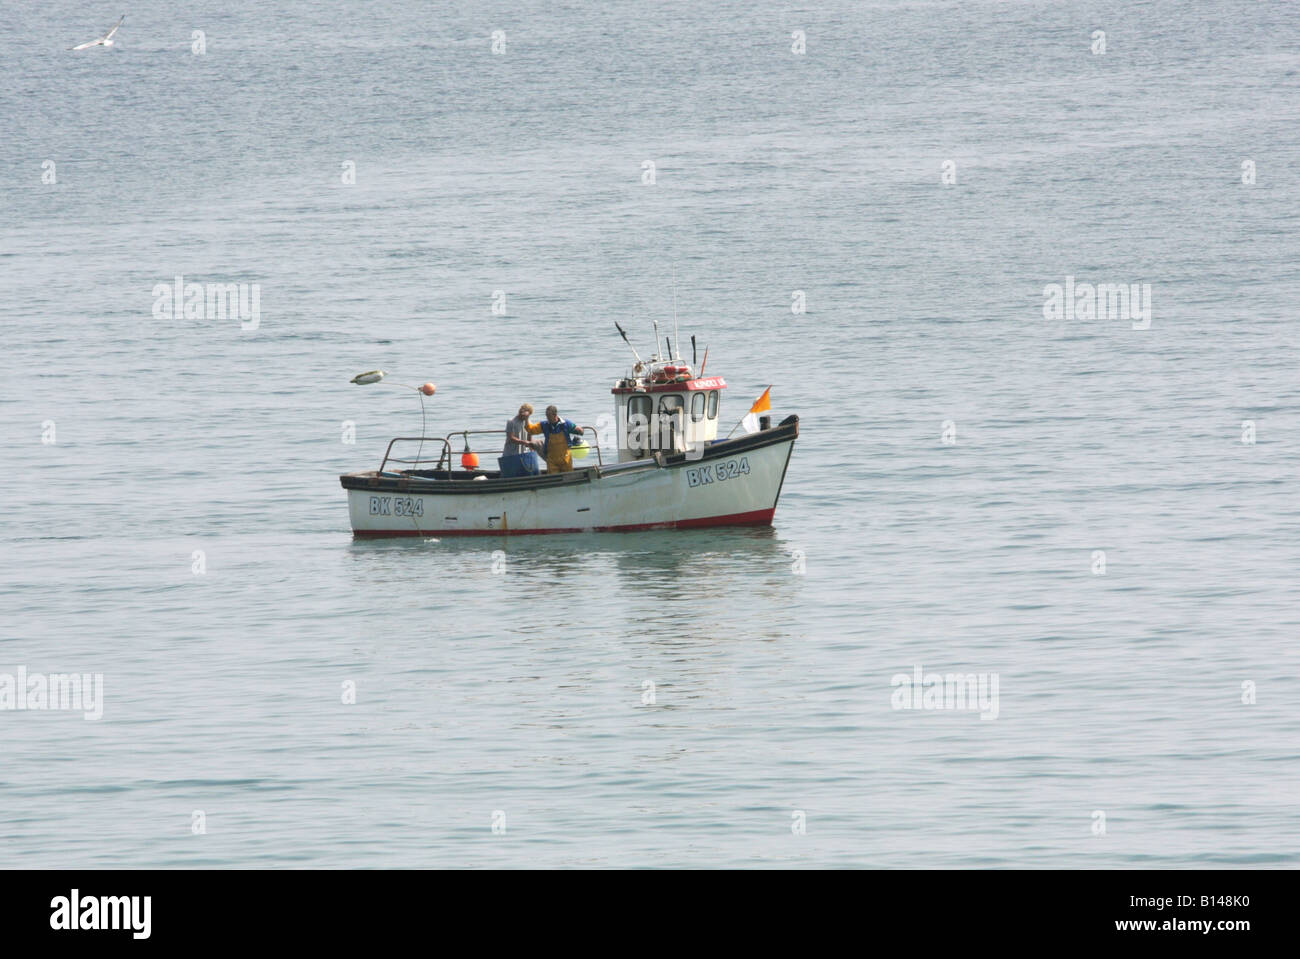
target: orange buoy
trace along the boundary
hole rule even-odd
[[[436,385],[430,382],[425,382],[418,390],[426,396],[431,396],[435,394],[436,390]]]
[[[479,465],[479,457],[474,451],[466,450],[461,457],[461,463],[463,468],[468,469],[477,469]]]

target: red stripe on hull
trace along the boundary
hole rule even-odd
[[[589,528],[585,527],[538,529],[508,529],[504,530],[454,529],[426,530],[409,529],[399,530],[354,530],[354,537],[363,538],[401,536],[455,536],[486,535],[491,536],[514,535],[582,533],[589,530],[595,532],[627,532],[678,529],[691,529],[724,526],[766,526],[771,524],[775,512],[774,508],[722,516],[654,523]]]

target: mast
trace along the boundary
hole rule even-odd
[[[679,341],[677,307],[675,277],[675,263],[674,261],[673,268],[672,295],[673,299],[674,331],[672,355],[674,359],[680,361]]]

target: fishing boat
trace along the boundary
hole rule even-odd
[[[666,340],[665,349],[644,361],[633,347],[636,364],[613,385],[614,417],[601,417],[603,429],[617,433],[617,458],[606,465],[597,426],[581,427],[595,442],[573,449],[573,471],[521,474],[511,468],[479,469],[477,454],[463,453],[457,470],[452,443],[458,437],[468,451],[475,437],[504,437],[505,430],[457,430],[443,436],[396,437],[390,441],[378,469],[344,474],[339,479],[347,493],[351,524],[355,537],[483,535],[601,532],[771,525],[798,431],[798,416],[790,415],[773,427],[770,416],[756,415],[769,407],[770,387],[741,422],[746,431],[734,437],[718,437],[724,377],[703,375],[708,360],[707,349],[698,374]],[[615,323],[626,342],[627,333]]]

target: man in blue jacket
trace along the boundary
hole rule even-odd
[[[553,473],[573,471],[570,449],[571,443],[569,437],[574,434],[583,435],[583,430],[570,420],[560,419],[556,405],[550,405],[546,411],[546,420],[538,424],[527,424],[526,429],[529,434],[543,434],[546,443],[545,450],[548,472]]]

